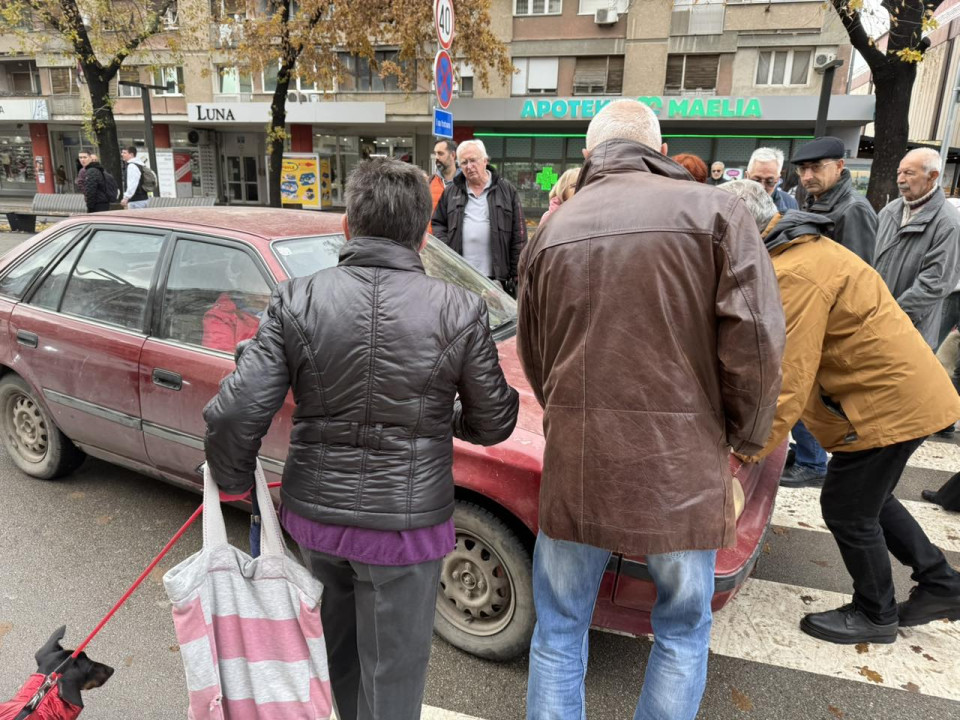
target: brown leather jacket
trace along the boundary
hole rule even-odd
[[[520,265],[518,350],[527,378],[543,407],[546,442],[540,498],[540,526],[550,537],[579,542],[630,555],[729,547],[735,542],[734,498],[728,462],[730,447],[745,455],[759,451],[768,438],[776,407],[785,337],[784,318],[773,268],[754,221],[738,198],[692,181],[684,169],[665,156],[631,141],[610,141],[597,146],[583,168],[576,195],[557,210],[524,250]]]

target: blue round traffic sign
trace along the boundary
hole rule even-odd
[[[448,52],[444,50],[440,50],[436,55],[434,69],[434,77],[437,99],[441,108],[447,109],[452,101],[454,72],[452,60]]]

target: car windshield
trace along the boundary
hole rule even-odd
[[[432,236],[420,255],[427,275],[455,284],[479,295],[487,302],[491,330],[505,330],[515,323],[517,312],[515,300],[496,283],[477,272],[464,259]],[[303,277],[334,266],[338,263],[339,252],[346,239],[342,234],[297,238],[273,242],[274,252],[289,277]]]

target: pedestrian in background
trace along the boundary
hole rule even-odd
[[[931,433],[960,417],[960,401],[945,371],[875,271],[859,257],[828,239],[832,222],[822,215],[790,211],[781,217],[764,188],[750,181],[735,181],[720,189],[743,198],[762,232],[777,275],[787,330],[782,383],[773,430],[756,460],[778,448],[800,416],[819,441],[833,453],[820,499],[823,519],[833,535],[853,584],[853,602],[837,609],[805,615],[799,627],[810,636],[838,644],[893,643],[899,629],[945,619],[960,620],[960,577],[893,493],[910,456]],[[911,569],[915,585],[905,603],[896,604],[889,552]]]
[[[129,209],[142,209],[147,207],[149,199],[144,186],[144,163],[137,155],[137,148],[132,145],[121,150],[121,156],[123,163],[124,193],[119,203]]]
[[[849,171],[844,166],[844,144],[839,138],[824,136],[802,146],[792,158],[800,183],[807,194],[803,207],[806,211],[822,215],[832,222],[831,239],[855,253],[868,264],[872,264],[876,242],[877,216],[867,200],[854,189]],[[827,454],[801,420],[792,430],[793,440],[794,464],[786,469],[781,478],[780,485],[789,487],[822,486],[827,474]]]
[[[453,140],[445,139],[437,142],[434,147],[435,167],[435,172],[430,180],[432,203],[431,213],[435,210],[438,202],[444,191],[452,182],[457,172],[456,155],[457,145]]]
[[[682,153],[672,157],[672,159],[687,170],[696,182],[706,183],[708,176],[707,167],[704,161],[696,155],[688,153]]]
[[[783,213],[789,210],[795,210],[799,208],[797,201],[779,187],[784,161],[784,155],[781,149],[762,147],[753,152],[747,166],[746,173],[746,178],[762,185],[773,200],[779,212]]]
[[[748,455],[760,451],[769,433],[778,394],[784,327],[774,273],[753,220],[739,201],[690,180],[688,173],[666,156],[657,118],[646,105],[631,99],[611,102],[590,122],[578,193],[560,210],[563,222],[546,222],[523,254],[516,343],[524,372],[544,412],[545,440],[533,582],[537,622],[530,649],[527,715],[531,720],[583,718],[588,635],[599,586],[612,554],[644,555],[658,593],[652,616],[654,640],[635,717],[639,720],[691,720],[696,716],[706,681],[716,550],[736,542],[734,498],[729,460],[730,447]]]
[[[347,182],[344,232],[347,237],[338,266],[277,286],[258,331],[204,412],[207,428],[205,447],[211,474],[229,501],[249,493],[261,440],[291,388],[297,408],[281,488],[281,523],[299,545],[305,564],[325,586],[321,611],[333,693],[339,720],[419,720],[427,670],[442,558],[454,548],[453,437],[484,446],[502,442],[512,433],[518,414],[518,394],[506,383],[490,331],[486,305],[476,294],[426,275],[418,253],[425,245],[431,202],[428,180],[421,169],[394,159],[379,158],[359,163]]]
[[[489,166],[489,157],[481,140],[470,139],[457,146],[457,156],[460,172],[443,192],[432,218],[433,234],[459,254],[480,273],[501,283],[508,292],[515,296],[518,258],[527,238],[526,224],[518,192],[514,186]]]
[[[723,162],[717,161],[711,164],[710,173],[709,184],[715,186],[725,183],[727,180],[724,176],[725,166]]]
[[[55,193],[62,194],[65,190],[65,186],[67,181],[66,172],[64,167],[61,163],[56,169],[55,174]]]
[[[105,170],[99,162],[98,155],[90,154],[84,169],[82,184],[85,201],[88,213],[102,212],[110,210],[110,205],[117,200],[117,188],[115,179]]]
[[[549,195],[549,206],[547,211],[543,215],[540,220],[540,225],[565,202],[572,198],[575,192],[577,183],[580,173],[580,168],[571,168],[563,173],[551,189]]]
[[[84,193],[84,187],[83,182],[87,165],[89,164],[91,155],[85,151],[79,151],[77,161],[78,168],[76,177],[74,182],[78,193]]]

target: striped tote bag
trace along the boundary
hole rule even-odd
[[[206,467],[204,471],[203,548],[165,574],[163,581],[173,607],[173,619],[185,670],[189,699],[188,720],[329,720],[332,715],[331,693],[320,613],[322,585],[288,552],[260,463],[256,468],[256,490],[262,515],[261,556],[254,558],[228,542],[217,487]]]

